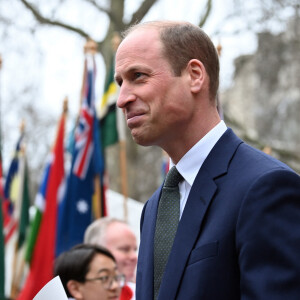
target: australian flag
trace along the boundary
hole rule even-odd
[[[94,90],[96,71],[94,56],[88,56],[85,60],[85,68],[82,93],[82,100],[79,118],[74,134],[75,142],[72,157],[72,163],[70,172],[67,181],[66,193],[63,200],[59,205],[58,216],[56,254],[57,255],[77,244],[83,242],[84,233],[86,228],[93,220],[92,203],[92,199],[94,192],[94,180],[96,175],[102,176],[104,168],[104,162],[102,152],[100,147],[99,130],[97,123],[94,100],[95,98]]]

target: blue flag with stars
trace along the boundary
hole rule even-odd
[[[94,57],[87,57],[85,60],[85,68],[83,86],[83,94],[79,120],[74,133],[75,141],[72,156],[72,163],[69,175],[67,179],[67,186],[65,195],[63,201],[59,204],[58,215],[56,254],[57,255],[77,244],[83,242],[84,233],[86,228],[93,221],[92,200],[94,192],[94,179],[96,175],[102,175],[104,168],[104,162],[100,146],[99,131],[95,109],[94,100],[94,89],[96,70]]]

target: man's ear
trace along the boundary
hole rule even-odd
[[[201,89],[204,83],[206,75],[206,71],[204,66],[201,61],[200,61],[196,59],[191,59],[193,60],[190,60],[187,66],[187,70],[189,74],[190,80],[190,84],[191,92],[194,93],[198,93]]]
[[[67,287],[69,292],[72,296],[74,298],[79,299],[83,299],[83,296],[81,292],[80,285],[81,285],[78,281],[74,280],[69,280],[67,283]]]

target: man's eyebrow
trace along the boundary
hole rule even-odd
[[[142,72],[150,73],[151,71],[151,70],[148,66],[142,65],[135,65],[130,67],[123,72],[123,74],[131,74],[137,72]],[[122,76],[120,74],[116,73],[115,72],[114,78],[116,82],[122,81]]]
[[[151,70],[148,66],[142,65],[135,65],[137,66],[133,66],[129,68],[128,72],[145,72],[149,73]]]
[[[135,66],[131,66],[127,69],[125,69],[123,73],[125,74],[130,73],[138,72],[142,71],[143,72],[150,72],[150,68],[144,65],[133,65]],[[118,75],[116,72],[115,75],[116,73],[115,77],[118,77]]]
[[[105,268],[99,269],[97,273],[106,272],[110,273],[117,270],[117,267],[110,269],[109,268]]]

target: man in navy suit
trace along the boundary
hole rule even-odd
[[[181,299],[209,300],[262,299],[266,300],[285,299],[300,299],[300,177],[284,164],[244,143],[220,120],[216,105],[216,98],[219,82],[219,61],[214,45],[206,34],[198,27],[186,22],[161,21],[140,24],[128,30],[116,53],[116,67],[115,78],[120,87],[120,92],[117,105],[123,110],[134,140],[141,145],[158,145],[170,155],[170,167],[175,166],[184,179],[179,183],[180,199],[180,219],[174,240],[161,280],[157,300]],[[161,186],[145,204],[141,219],[141,237],[137,273],[137,300],[154,300],[154,248],[157,213],[162,188]]]

